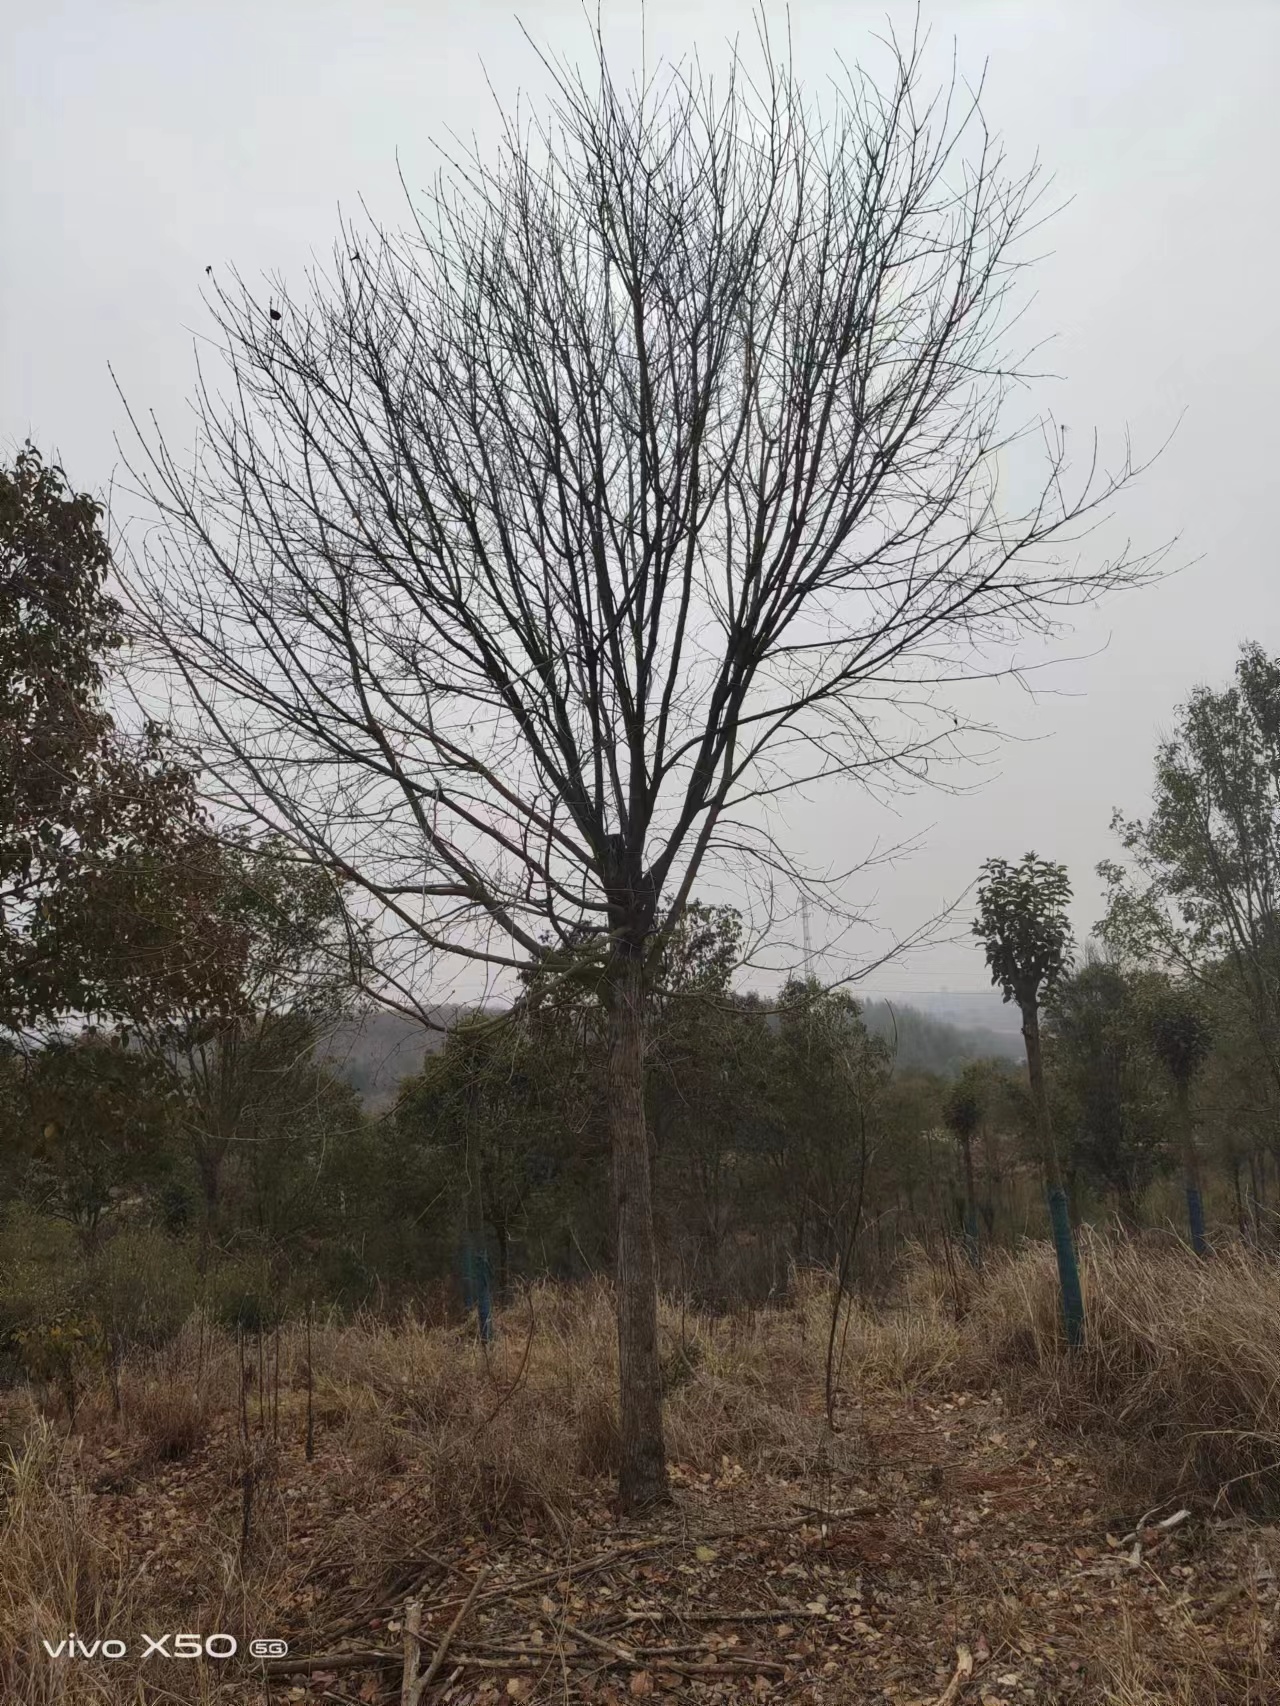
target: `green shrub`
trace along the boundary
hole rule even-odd
[[[77,1248],[72,1230],[66,1224],[21,1205],[12,1205],[0,1215],[0,1380],[13,1380],[26,1372],[15,1335],[54,1318],[73,1304]]]
[[[102,1323],[116,1354],[135,1348],[158,1349],[176,1334],[195,1306],[200,1278],[190,1248],[157,1230],[138,1228],[122,1232],[105,1244],[86,1264],[77,1289],[87,1305]]]

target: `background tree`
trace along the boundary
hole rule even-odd
[[[122,645],[121,609],[105,588],[112,561],[99,504],[71,490],[60,467],[46,465],[29,443],[0,474],[0,1028],[48,1027],[71,1015],[134,1019],[166,1012],[178,1001],[216,1009],[231,999],[238,943],[235,936],[208,928],[207,901],[215,886],[214,849],[189,770],[173,756],[156,726],[131,740],[117,728],[104,702],[111,661]]]
[[[526,1000],[505,1016],[477,1014],[452,1030],[445,1045],[402,1090],[394,1113],[398,1133],[418,1151],[412,1160],[420,1191],[436,1195],[445,1211],[448,1241],[470,1245],[481,1239],[485,1257],[491,1249],[499,1290],[507,1288],[517,1247],[522,1241],[563,1256],[571,1269],[573,1242],[593,1244],[578,1211],[598,1190],[601,1153],[599,1049],[585,1048],[582,1032],[560,1026],[561,1012]]]
[[[971,1261],[977,1266],[980,1260],[977,1199],[973,1151],[973,1145],[983,1117],[983,1083],[981,1078],[967,1067],[942,1103],[942,1122],[960,1147],[964,1184],[964,1234]]]
[[[1253,1034],[1280,1115],[1280,663],[1252,642],[1242,646],[1232,686],[1220,691],[1199,687],[1182,708],[1174,735],[1157,749],[1152,814],[1145,820],[1114,816],[1113,821],[1133,868],[1106,861],[1098,869],[1109,885],[1108,909],[1097,931],[1120,955],[1172,968],[1200,980],[1215,966],[1233,983]]]
[[[1207,1254],[1201,1175],[1191,1099],[1192,1088],[1203,1069],[1211,1048],[1211,1034],[1208,1016],[1191,991],[1167,984],[1152,991],[1148,1017],[1152,1046],[1174,1087],[1185,1193],[1192,1244],[1198,1256]]]
[[[1061,1095],[1067,1147],[1091,1184],[1114,1196],[1121,1222],[1132,1231],[1140,1222],[1143,1196],[1166,1162],[1167,1102],[1157,1078],[1158,1063],[1152,1056],[1149,1022],[1140,981],[1115,962],[1087,952],[1084,964],[1059,981],[1047,1006],[1050,1077]]]
[[[713,1303],[723,1302],[729,1277],[728,1254],[736,1236],[756,1227],[754,1196],[769,1093],[770,1017],[760,999],[734,995],[729,982],[741,959],[742,918],[735,908],[693,902],[673,927],[658,963],[651,1005],[647,1109],[654,1150],[658,1236],[675,1268],[667,1278]]]
[[[1072,892],[1064,866],[1039,859],[1031,851],[1015,866],[1000,858],[984,862],[978,893],[978,915],[972,929],[982,942],[993,983],[1001,989],[1005,1001],[1016,1001],[1020,1012],[1042,1164],[1046,1178],[1068,1342],[1076,1346],[1083,1337],[1084,1316],[1077,1261],[1061,1167],[1052,1129],[1043,1065],[1039,1020],[1040,999],[1051,997],[1069,965],[1071,937],[1066,910]]]
[[[73,1227],[86,1253],[96,1248],[108,1218],[160,1184],[173,1166],[173,1146],[168,1142],[177,1112],[168,1077],[151,1061],[109,1034],[88,1031],[76,1039],[54,1038],[28,1056],[4,1099],[4,1138],[11,1180],[25,1200]]]
[[[892,51],[884,90],[854,72],[822,115],[768,50],[758,77],[737,61],[715,87],[694,68],[668,66],[638,90],[615,85],[598,38],[591,79],[548,65],[555,95],[545,123],[507,122],[495,160],[452,160],[406,236],[344,229],[331,272],[267,313],[256,292],[238,286],[214,302],[228,367],[225,391],[201,382],[195,467],[149,443],[142,481],[165,523],[134,576],[134,612],[192,717],[218,800],[270,826],[358,887],[379,927],[378,996],[428,1015],[427,973],[442,957],[509,975],[587,936],[596,944],[608,1042],[624,1506],[665,1498],[649,1139],[645,1121],[646,987],[664,941],[708,866],[763,871],[773,884],[807,880],[763,813],[784,792],[838,776],[888,786],[958,752],[958,711],[927,686],[1000,669],[993,650],[1143,572],[1125,561],[1092,568],[1054,549],[1128,477],[1070,488],[1058,434],[1023,511],[1005,507],[996,458],[1021,437],[1004,409],[1021,364],[1004,331],[1019,236],[1036,221],[1036,172],[1011,176],[970,101],[920,99],[921,50]]]
[[[245,1161],[268,1144],[290,1142],[296,1118],[306,1127],[319,1108],[336,1106],[327,1075],[315,1060],[317,1043],[352,1003],[363,953],[360,932],[348,914],[340,884],[319,864],[301,859],[281,840],[226,837],[210,856],[204,908],[207,929],[237,944],[234,987],[220,1012],[182,999],[132,1025],[134,1040],[169,1071],[180,1110],[180,1125],[198,1176],[206,1241],[216,1235],[227,1159],[234,1151]],[[229,984],[232,965],[223,968]]]

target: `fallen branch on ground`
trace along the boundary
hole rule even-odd
[[[404,1631],[404,1664],[400,1706],[417,1706],[424,1692],[437,1676],[454,1636],[470,1611],[489,1572],[486,1568],[478,1574],[465,1600],[443,1636],[427,1669],[422,1675],[418,1676],[421,1642],[421,1601],[413,1600],[406,1609]]]

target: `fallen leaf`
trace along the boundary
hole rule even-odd
[[[634,1696],[646,1696],[652,1694],[655,1688],[653,1676],[649,1672],[642,1670],[634,1673],[630,1681],[629,1692]]]

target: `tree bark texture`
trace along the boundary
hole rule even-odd
[[[640,954],[625,941],[615,951],[610,982],[609,1031],[609,1089],[615,1230],[615,1286],[619,1356],[621,1454],[618,1493],[622,1510],[632,1512],[669,1499],[663,1431],[661,1379],[657,1330],[657,1276],[649,1145],[644,1103],[645,1021],[643,970]]]

